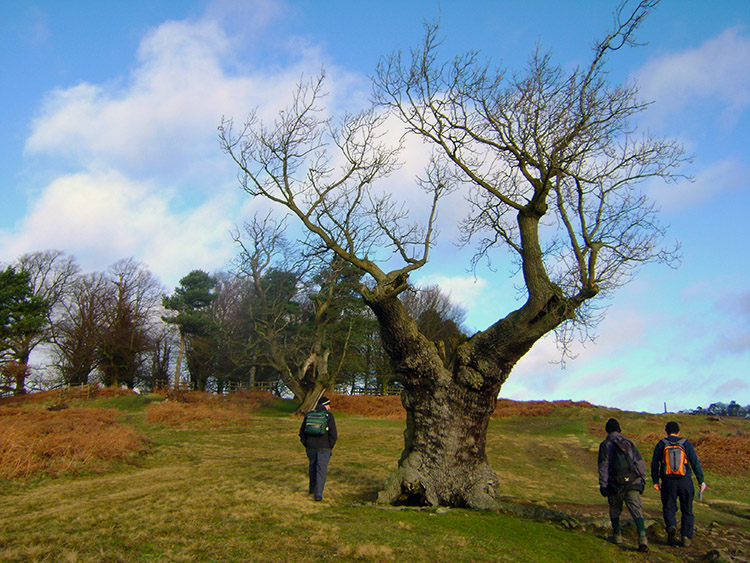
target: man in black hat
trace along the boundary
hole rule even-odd
[[[598,458],[600,493],[608,499],[610,516],[613,532],[613,539],[616,544],[622,544],[622,538],[620,518],[624,502],[634,521],[638,534],[638,551],[647,552],[648,547],[641,496],[644,489],[647,472],[645,462],[635,445],[621,434],[619,422],[612,417],[605,425],[606,439],[600,443]]]
[[[330,400],[323,395],[318,401],[316,408],[305,415],[299,433],[300,439],[306,450],[309,462],[308,472],[309,476],[309,493],[314,495],[314,501],[321,501],[326,480],[327,469],[333,448],[337,440],[337,431],[334,417],[330,410]]]
[[[668,544],[673,546],[680,545],[687,547],[691,545],[694,532],[694,517],[692,506],[695,492],[691,477],[694,471],[701,493],[705,488],[704,474],[694,446],[685,438],[680,438],[680,428],[678,422],[670,421],[665,426],[666,437],[656,444],[651,462],[651,475],[655,490],[660,491]],[[681,515],[681,540],[677,540],[677,527],[676,515],[678,498]]]

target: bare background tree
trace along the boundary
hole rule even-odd
[[[155,343],[153,338],[155,325],[161,321],[159,316],[162,292],[162,288],[159,282],[143,264],[131,259],[119,260],[112,265],[107,273],[107,289],[103,297],[103,323],[97,347],[97,359],[101,382],[106,386],[117,386],[124,385],[130,388],[135,386],[139,377],[148,366],[148,359]]]
[[[431,285],[402,293],[400,297],[409,315],[416,320],[420,332],[427,338],[435,343],[444,359],[447,350],[455,350],[460,341],[467,339],[463,325],[466,315],[466,311],[451,301],[450,296],[443,293],[438,285]]]
[[[267,216],[262,219],[257,216],[244,226],[244,233],[235,232],[234,239],[240,249],[238,272],[249,280],[252,293],[246,302],[252,326],[248,336],[256,364],[265,363],[279,373],[284,384],[300,403],[298,410],[306,412],[313,409],[322,394],[333,390],[350,355],[350,351],[361,334],[363,307],[355,295],[363,272],[324,249],[316,249],[301,243],[291,244],[285,237],[285,221],[278,222]]]
[[[67,295],[61,305],[61,310],[55,323],[53,356],[62,380],[65,384],[76,385],[88,384],[90,375],[95,371],[98,365],[97,349],[99,342],[99,336],[104,327],[104,299],[107,289],[107,279],[101,274],[89,274],[78,277],[72,282]]]
[[[374,83],[377,106],[334,122],[323,113],[323,77],[299,85],[292,102],[268,127],[252,115],[237,132],[231,120],[223,119],[220,130],[221,145],[238,166],[240,184],[251,196],[264,198],[286,208],[329,249],[370,276],[371,282],[360,286],[360,294],[378,319],[382,341],[394,370],[404,385],[402,400],[407,412],[404,451],[378,499],[382,502],[491,508],[496,505],[499,481],[485,456],[486,429],[500,389],[518,360],[545,334],[591,321],[590,306],[595,298],[610,294],[629,279],[640,264],[674,260],[675,252],[662,248],[663,228],[657,223],[656,210],[640,191],[639,185],[648,178],[674,179],[684,153],[675,142],[637,133],[633,118],[645,108],[634,85],[609,84],[606,67],[608,57],[623,46],[634,44],[634,32],[657,1],[641,1],[631,13],[621,6],[615,14],[613,29],[595,44],[590,65],[570,72],[552,64],[549,54],[533,53],[526,68],[512,75],[482,63],[475,52],[440,62],[437,24],[427,26],[424,42],[406,58],[399,52],[381,61]],[[435,211],[442,196],[454,188],[463,190],[473,207],[464,224],[466,241],[479,239],[477,261],[497,246],[511,250],[518,260],[526,291],[525,303],[469,339],[459,339],[443,353],[423,332],[398,296],[409,288],[408,276],[426,263],[433,239]],[[398,148],[381,143],[386,109],[399,117],[409,132],[432,144],[436,152],[420,183],[432,202],[422,227],[409,223],[406,212],[374,185],[398,167]],[[383,255],[383,248],[391,249],[395,256]]]

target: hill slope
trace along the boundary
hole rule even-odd
[[[324,503],[313,503],[307,494],[305,455],[297,437],[300,420],[291,414],[295,406],[286,401],[238,396],[229,401],[193,393],[166,402],[164,396],[123,396],[65,399],[71,407],[54,413],[61,418],[82,416],[79,407],[104,411],[119,431],[141,437],[129,455],[82,460],[61,471],[59,465],[32,473],[25,479],[0,480],[0,561],[400,561],[417,562],[454,561],[598,561],[697,561],[712,549],[720,549],[740,562],[750,559],[750,491],[748,473],[724,462],[730,447],[744,448],[750,434],[749,420],[713,420],[674,414],[705,460],[708,488],[705,502],[696,504],[697,536],[691,549],[667,547],[663,539],[659,501],[653,489],[647,489],[643,502],[651,522],[651,553],[637,554],[632,526],[626,529],[626,545],[620,548],[608,542],[607,507],[597,490],[595,453],[607,418],[614,415],[647,459],[668,418],[570,403],[503,403],[488,433],[488,457],[501,479],[504,508],[499,514],[452,509],[400,509],[374,505],[379,488],[401,454],[403,423],[396,398],[333,397],[340,437],[331,462]],[[61,400],[52,395],[0,406],[0,436],[11,436],[8,425],[47,416],[46,407]],[[0,438],[0,470],[10,451],[21,446]]]

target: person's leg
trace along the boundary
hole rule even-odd
[[[667,532],[667,540],[669,545],[675,545],[676,541],[677,523],[676,519],[677,503],[677,479],[663,479],[661,485],[661,496],[663,511],[663,516]]]
[[[630,490],[624,496],[624,501],[626,506],[634,521],[639,520],[643,520],[643,510],[641,498],[641,494],[636,490]]]
[[[613,541],[618,544],[622,543],[620,516],[622,511],[623,501],[623,492],[615,492],[608,497],[610,519],[613,532]]]
[[[648,551],[648,544],[645,526],[643,509],[640,492],[636,490],[631,490],[626,493],[624,499],[626,506],[636,525],[638,536],[639,551]]]
[[[313,494],[315,490],[317,470],[316,469],[316,464],[317,450],[311,449],[307,449],[306,452],[309,460],[308,469],[309,484],[308,493]]]
[[[694,533],[694,516],[692,508],[694,495],[694,488],[692,478],[685,477],[678,480],[679,487],[678,494],[681,516],[681,535],[683,539],[683,545],[691,543],[684,540],[692,540]]]
[[[321,500],[323,493],[326,481],[328,463],[329,463],[331,455],[331,449],[321,449],[316,451],[316,462],[315,466],[316,474],[315,478],[314,495],[315,500]]]

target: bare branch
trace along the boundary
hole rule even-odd
[[[386,116],[371,108],[354,115],[345,115],[336,126],[325,116],[322,104],[325,97],[323,86],[325,75],[321,74],[318,78],[299,84],[291,103],[268,129],[253,113],[239,132],[235,133],[232,120],[224,119],[219,129],[222,147],[240,168],[240,184],[250,195],[263,197],[284,207],[329,249],[341,258],[368,273],[384,293],[401,292],[405,287],[399,280],[405,280],[410,272],[424,265],[434,238],[437,202],[446,191],[444,186],[431,186],[432,204],[424,226],[409,223],[407,211],[393,202],[392,195],[374,190],[374,185],[399,167],[398,156],[402,145],[390,146],[384,142]],[[382,270],[379,263],[391,257],[382,250],[392,249],[400,258],[403,265],[391,271]]]
[[[631,8],[626,1],[617,8],[612,29],[595,45],[589,66],[569,72],[552,64],[550,55],[537,48],[524,71],[512,76],[481,61],[474,51],[441,64],[439,60],[438,24],[429,24],[421,47],[413,51],[408,62],[400,51],[380,61],[375,82],[375,98],[398,115],[408,130],[431,142],[455,168],[456,181],[468,185],[471,211],[463,223],[463,244],[478,240],[474,265],[498,246],[507,247],[519,258],[528,299],[524,307],[530,315],[550,301],[568,300],[557,322],[582,317],[574,311],[599,293],[605,295],[625,283],[640,264],[655,261],[673,261],[678,258],[677,249],[662,248],[665,230],[658,222],[656,209],[639,190],[644,181],[655,178],[672,181],[682,176],[676,171],[685,160],[682,147],[671,140],[635,135],[634,117],[646,108],[634,85],[611,85],[607,79],[606,56],[626,45],[636,45],[635,32],[658,0],[642,0]]]

